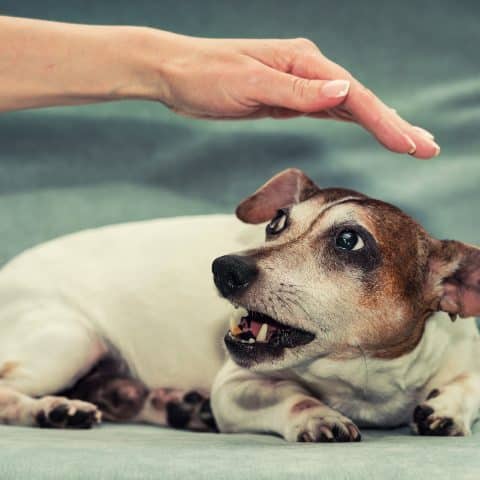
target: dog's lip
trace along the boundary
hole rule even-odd
[[[238,344],[243,346],[250,350],[281,350],[285,348],[294,348],[311,342],[315,338],[314,334],[305,330],[275,319],[269,315],[260,311],[242,307],[238,314],[232,318],[230,328],[225,338],[226,345]]]
[[[290,329],[305,330],[299,326],[292,324],[289,320],[285,319],[277,319],[273,317],[271,313],[268,313],[260,308],[256,307],[252,307],[246,304],[240,304],[235,302],[231,302],[235,309],[235,313],[231,317],[230,323],[230,327],[232,327],[235,321],[239,322],[243,317],[250,315],[258,316],[262,316],[262,322],[280,328],[288,328]]]

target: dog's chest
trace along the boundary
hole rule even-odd
[[[383,371],[366,366],[360,362],[352,361],[346,368],[339,370],[339,365],[324,365],[324,373],[322,377],[309,380],[307,385],[329,406],[347,416],[360,426],[380,426],[384,427],[397,426],[406,422],[413,408],[418,401],[419,396],[429,376],[426,372],[418,372],[414,379],[410,373],[400,369],[396,372]]]
[[[448,347],[448,338],[440,332],[436,325],[431,324],[427,328],[422,340],[412,352],[399,358],[387,360],[361,357],[349,360],[338,360],[320,359],[296,371],[302,382],[327,404],[350,418],[360,426],[379,426],[384,427],[397,426],[409,422],[413,408],[424,398],[426,386],[442,365],[442,357]]]

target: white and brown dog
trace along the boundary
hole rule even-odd
[[[222,432],[272,432],[290,441],[359,441],[359,426],[390,427],[410,423],[420,435],[468,435],[480,408],[480,343],[474,317],[452,323],[452,318],[480,315],[480,249],[457,242],[434,240],[412,219],[393,206],[347,189],[320,189],[300,171],[291,168],[277,175],[237,208],[237,217],[249,224],[268,222],[264,244],[263,228],[253,227],[226,215],[176,218],[108,227],[67,236],[27,251],[7,264],[0,273],[0,422],[11,424],[53,427],[88,427],[98,422],[101,414],[109,420],[146,422],[201,430],[218,428]],[[225,300],[219,297],[209,278],[213,262],[214,282]],[[221,337],[230,355],[226,362]],[[231,329],[224,336],[229,316]]]

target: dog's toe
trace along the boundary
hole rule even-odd
[[[101,416],[99,411],[95,405],[85,402],[74,400],[70,400],[60,397],[47,397],[39,399],[40,407],[35,416],[36,421],[38,426],[42,428],[76,428],[81,429],[90,428],[100,422]]]
[[[468,432],[458,424],[452,417],[441,415],[431,406],[426,404],[422,404],[417,406],[414,410],[413,415],[413,428],[419,435],[430,436],[462,436],[468,434]]]
[[[165,412],[166,424],[171,427],[179,429],[186,429],[202,431],[218,431],[216,425],[210,406],[210,401],[207,395],[196,390],[186,391],[164,388],[153,389],[150,401],[156,410]]]
[[[307,420],[306,424],[301,428],[296,437],[296,441],[301,442],[325,442],[329,443],[336,442],[357,442],[361,441],[361,434],[357,427],[349,420],[341,416],[337,417],[331,416],[325,417],[313,417]]]

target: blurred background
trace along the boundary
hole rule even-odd
[[[0,14],[84,23],[148,25],[191,35],[218,37],[307,37],[315,41],[325,54],[349,70],[412,123],[432,131],[442,148],[441,157],[427,162],[391,153],[380,147],[371,136],[356,126],[317,120],[302,119],[285,121],[217,122],[190,120],[175,115],[159,104],[144,102],[127,102],[10,113],[0,117],[0,264],[32,245],[68,232],[112,223],[176,215],[232,211],[237,203],[277,171],[289,166],[302,168],[321,185],[350,187],[394,203],[419,219],[433,235],[480,244],[480,229],[477,223],[480,200],[480,56],[479,1],[434,0],[391,2],[382,0],[352,1],[265,1],[95,0],[71,1],[59,0],[1,0]]]

